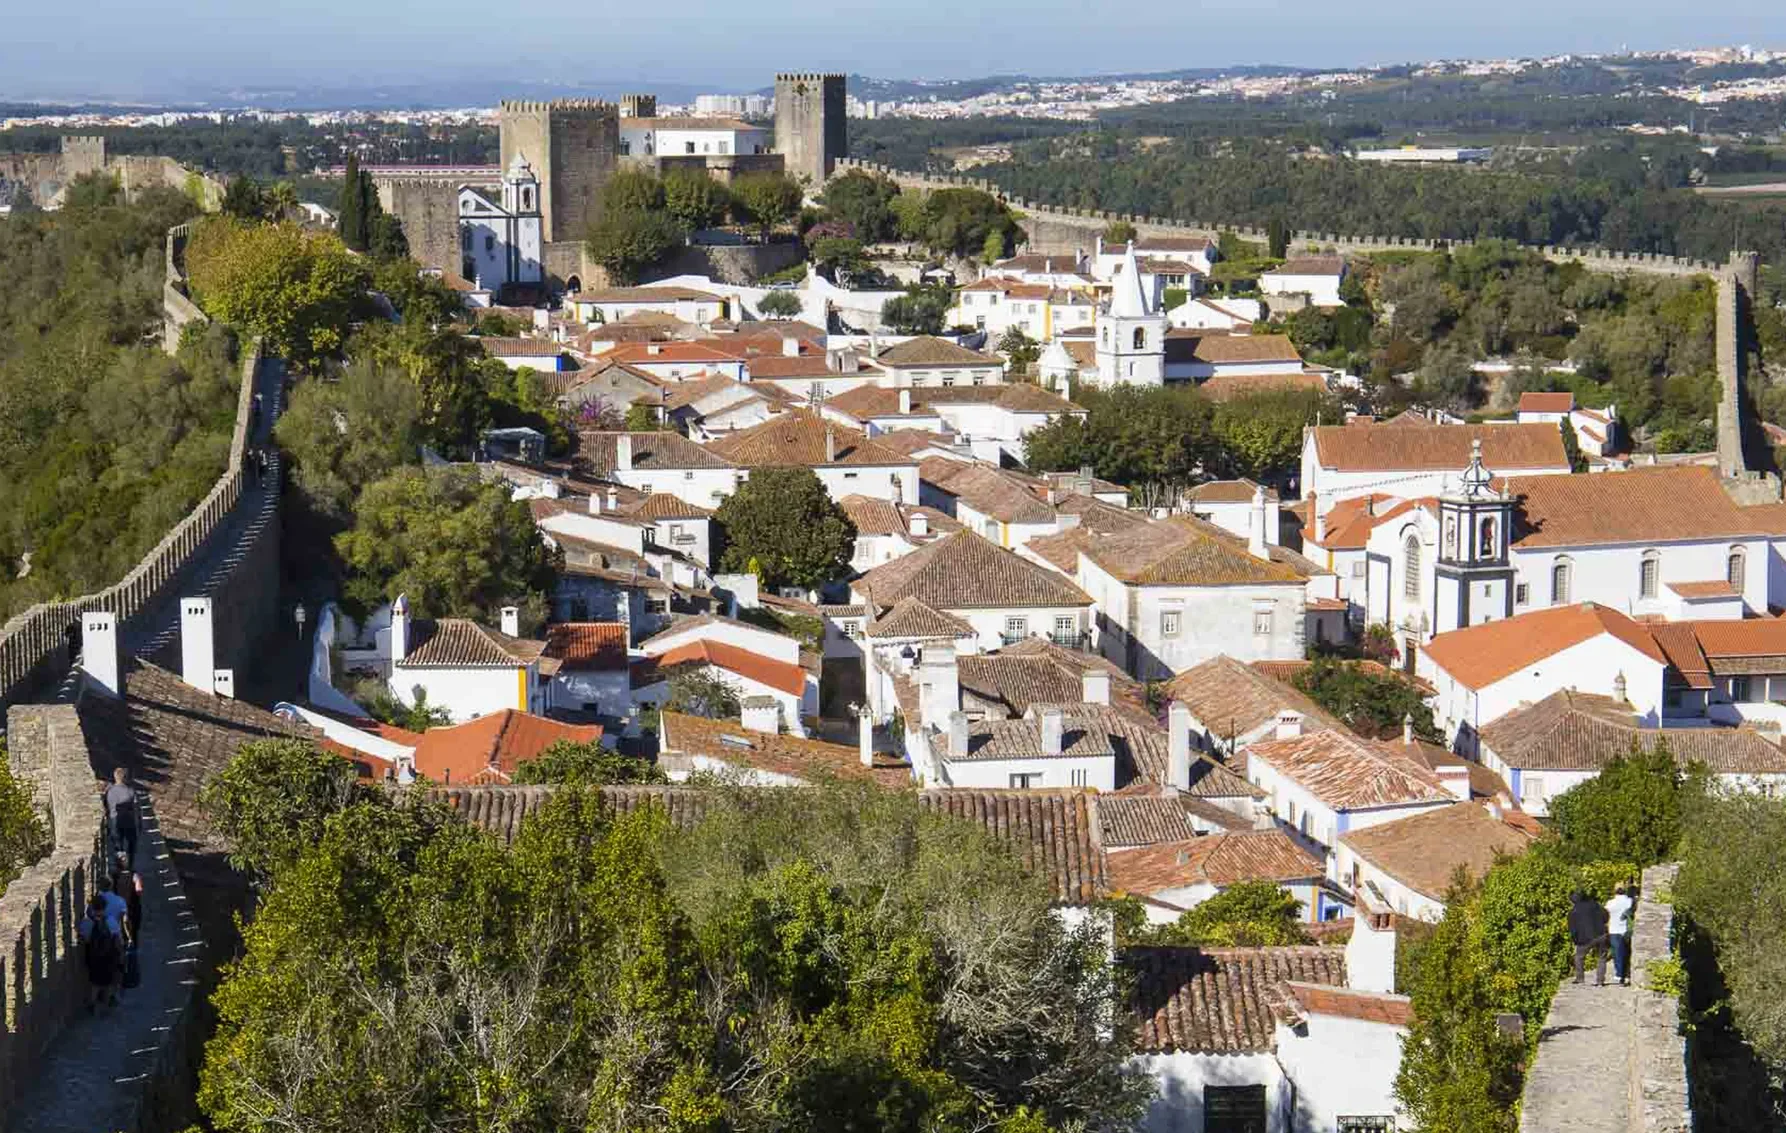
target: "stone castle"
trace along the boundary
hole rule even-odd
[[[219,206],[225,185],[217,179],[188,169],[171,158],[159,156],[109,154],[104,136],[63,136],[57,153],[0,153],[0,204],[18,200],[21,195],[41,207],[58,206],[69,184],[82,175],[105,172],[114,177],[129,196],[150,185],[163,185],[191,194],[202,209],[213,210]]]

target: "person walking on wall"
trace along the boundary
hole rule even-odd
[[[125,950],[122,919],[112,917],[104,892],[96,892],[91,897],[85,914],[77,926],[77,934],[83,946],[83,958],[89,982],[87,1004],[89,1012],[95,1012],[102,1002],[109,1007],[117,1004],[123,974]]]
[[[113,781],[105,790],[103,796],[113,840],[113,852],[126,854],[126,864],[133,864],[138,840],[137,805],[135,791],[127,782],[126,768],[118,767],[113,772]]]
[[[1574,984],[1584,983],[1584,967],[1586,958],[1591,952],[1597,955],[1596,986],[1604,986],[1607,960],[1605,948],[1608,918],[1605,908],[1577,889],[1571,896],[1572,905],[1568,917],[1568,926],[1574,949]]]
[[[1608,923],[1608,936],[1615,975],[1621,986],[1629,986],[1631,950],[1631,915],[1634,908],[1637,891],[1635,886],[1629,886],[1621,891],[1615,890],[1613,897],[1606,902],[1605,907]]]

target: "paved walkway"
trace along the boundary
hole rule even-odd
[[[78,1014],[53,1044],[43,1061],[36,1085],[19,1098],[10,1127],[12,1133],[105,1133],[136,1128],[136,1110],[144,1101],[143,1086],[153,1070],[169,1029],[177,1024],[197,982],[196,964],[202,943],[194,915],[189,909],[150,799],[139,791],[143,822],[136,863],[144,882],[142,939],[138,950],[143,980],[137,988],[123,991],[118,1007],[94,1015]]]
[[[1591,968],[1582,986],[1566,979],[1554,997],[1539,1042],[1536,1058],[1525,1087],[1520,1130],[1538,1133],[1625,1133],[1635,1127],[1631,1093],[1635,1076],[1635,1030],[1638,987],[1618,987],[1608,967],[1608,987],[1595,987]]]

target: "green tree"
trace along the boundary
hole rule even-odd
[[[1572,472],[1581,473],[1588,471],[1587,461],[1581,449],[1574,428],[1566,417],[1559,424],[1563,448]]]
[[[765,240],[773,227],[792,221],[799,213],[804,194],[799,184],[785,174],[767,173],[750,173],[734,179],[731,190],[733,208],[740,221],[758,225]]]
[[[1077,388],[1072,396],[1089,411],[1085,418],[1063,415],[1025,436],[1026,464],[1038,471],[1071,471],[1088,466],[1100,477],[1129,485],[1136,501],[1144,506],[1166,506],[1220,458],[1213,433],[1211,403],[1194,390],[1176,387],[1147,388],[1124,385],[1111,390]]]
[[[1357,733],[1368,738],[1400,738],[1406,720],[1411,719],[1416,736],[1431,743],[1443,743],[1443,737],[1420,688],[1400,674],[1374,665],[1319,657],[1292,678],[1292,684]]]
[[[767,587],[787,585],[811,588],[847,574],[856,536],[856,528],[809,468],[791,467],[755,469],[750,478],[722,503],[716,515],[724,546],[720,561],[723,570],[734,572],[753,570]]]
[[[666,187],[656,174],[646,169],[633,167],[624,167],[612,173],[602,185],[601,194],[602,212],[652,213],[664,210],[666,203]]]
[[[1287,255],[1290,235],[1289,225],[1282,213],[1274,213],[1267,226],[1267,255],[1274,259],[1282,259]]]
[[[487,357],[477,339],[463,335],[450,326],[437,327],[407,320],[397,325],[377,320],[357,330],[352,341],[353,361],[402,371],[419,395],[422,440],[442,453],[469,456],[481,430],[498,423],[499,395],[513,387],[515,375],[503,362]],[[503,424],[527,423],[520,420],[501,420]]]
[[[403,371],[362,358],[349,363],[336,380],[312,379],[298,384],[275,426],[276,439],[294,463],[293,481],[320,513],[343,521],[350,515],[361,488],[402,465],[418,462],[422,434],[420,397],[414,385]]]
[[[590,256],[605,269],[616,283],[628,284],[637,282],[645,271],[652,267],[685,242],[686,234],[672,217],[661,211],[650,212],[630,209],[610,209],[590,225],[586,241]]]
[[[267,219],[270,213],[269,202],[260,184],[250,177],[235,177],[228,182],[220,206],[222,212],[239,220],[256,221]]]
[[[1306,918],[1300,902],[1271,881],[1242,881],[1229,886],[1184,913],[1170,925],[1147,925],[1144,909],[1132,897],[1123,901],[1117,913],[1117,945],[1155,945],[1213,947],[1250,947],[1307,944],[1310,939],[1302,927]]]
[[[1690,778],[1679,769],[1665,738],[1659,738],[1648,752],[1635,743],[1629,755],[1611,760],[1598,775],[1575,786],[1552,799],[1548,810],[1572,859],[1580,861],[1604,860],[1633,862],[1640,868],[1673,858],[1682,836],[1683,797],[1690,788]]]
[[[1024,233],[1009,209],[996,198],[979,189],[951,188],[934,191],[923,198],[919,237],[934,253],[965,258],[987,255],[996,236],[1002,250],[1013,248],[1023,241]]]
[[[945,288],[914,285],[909,285],[905,294],[889,300],[882,306],[881,321],[897,334],[940,334],[944,330],[947,312],[953,305],[953,294]]]
[[[685,229],[691,231],[715,226],[723,221],[730,206],[730,194],[725,185],[701,171],[675,167],[663,178],[663,208]]]
[[[1212,424],[1215,435],[1225,451],[1229,463],[1251,477],[1273,479],[1284,476],[1298,467],[1305,428],[1318,420],[1343,420],[1336,401],[1319,393],[1299,391],[1267,392],[1229,399],[1214,405]]]
[[[535,757],[518,764],[513,781],[521,785],[550,784],[580,787],[627,783],[659,783],[667,781],[661,770],[653,763],[606,748],[599,743],[577,743],[561,739],[555,742]]]
[[[757,313],[764,318],[775,319],[783,319],[796,317],[802,312],[803,308],[800,298],[794,291],[786,289],[770,290],[757,304]]]
[[[826,182],[820,203],[828,214],[849,224],[856,238],[866,244],[893,238],[898,234],[898,222],[891,203],[901,195],[898,186],[888,177],[859,170],[851,170]]]
[[[321,750],[309,741],[280,739],[247,742],[221,772],[205,784],[199,799],[205,814],[230,847],[230,863],[266,881],[296,862],[320,837],[328,818],[351,804],[358,796],[355,767],[348,760]]]
[[[367,269],[331,234],[309,233],[291,224],[246,224],[227,217],[210,217],[197,226],[185,254],[193,296],[209,313],[245,334],[263,336],[268,352],[304,367],[341,350],[370,278]]]
[[[1103,231],[1103,239],[1106,244],[1127,244],[1135,240],[1138,234],[1137,230],[1132,223],[1122,220],[1115,220],[1106,225]]]
[[[809,257],[815,268],[830,281],[842,283],[850,276],[858,275],[870,266],[860,242],[854,238],[826,237],[814,241],[810,246]]]
[[[1020,327],[1013,326],[1002,335],[997,344],[996,349],[1015,369],[1026,370],[1038,360],[1041,352],[1040,345],[1029,338]]]
[[[337,217],[336,231],[346,247],[362,250],[368,242],[370,218],[365,213],[363,192],[357,152],[350,151],[347,156],[344,176],[336,207]]]
[[[525,501],[512,500],[505,485],[486,482],[471,470],[403,468],[364,487],[355,508],[353,526],[336,537],[336,546],[350,572],[343,597],[363,611],[407,593],[413,615],[420,618],[455,616],[492,619],[500,607],[529,599],[541,603],[554,581],[555,557],[543,543]]]
[[[714,719],[737,720],[741,709],[741,701],[734,686],[716,675],[704,664],[693,662],[673,667],[667,674],[670,694],[665,706],[667,710]]]
[[[405,260],[411,252],[400,218],[380,210],[373,216],[370,224],[366,252],[376,262],[398,261]]]
[[[634,403],[627,408],[623,422],[624,429],[633,432],[653,432],[663,430],[664,424],[653,405],[642,403]]]

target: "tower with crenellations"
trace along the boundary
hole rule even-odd
[[[775,150],[784,156],[786,173],[818,190],[830,175],[837,161],[847,157],[846,76],[839,73],[785,73],[775,76]]]
[[[654,118],[657,114],[657,99],[654,94],[622,94],[620,101],[620,115],[624,118]]]
[[[544,101],[504,99],[499,108],[501,168],[510,168],[518,155],[533,168],[539,180],[542,235],[545,242],[580,241],[589,222],[596,216],[601,188],[619,164],[619,107],[612,102],[580,99]]]

